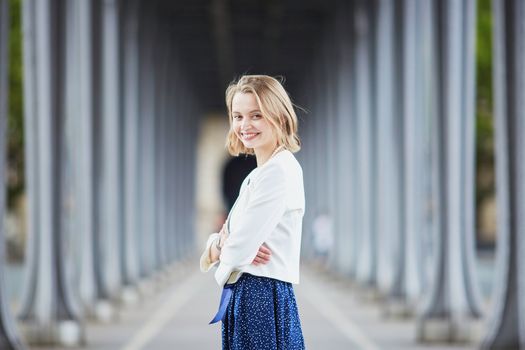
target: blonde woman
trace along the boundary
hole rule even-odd
[[[226,103],[229,117],[230,129],[227,139],[227,148],[232,155],[244,154],[256,154],[257,166],[245,179],[241,186],[240,193],[220,233],[210,235],[200,261],[201,271],[206,272],[216,265],[215,279],[223,289],[219,310],[210,324],[222,320],[222,348],[230,350],[273,349],[292,350],[305,348],[297,306],[292,285],[299,283],[299,269],[302,223],[305,206],[302,169],[293,154],[301,148],[297,134],[298,122],[293,106],[287,93],[279,81],[272,77],[263,75],[245,75],[226,89]]]

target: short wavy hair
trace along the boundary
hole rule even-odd
[[[241,154],[254,154],[254,150],[250,148],[246,148],[242,142],[236,135],[232,127],[233,118],[232,111],[232,102],[236,93],[252,93],[255,97],[257,101],[263,117],[268,121],[276,133],[278,141],[278,146],[282,146],[286,149],[294,153],[300,150],[301,144],[298,134],[298,119],[294,109],[294,105],[291,100],[288,94],[282,85],[276,78],[265,75],[243,75],[238,80],[231,82],[226,90],[226,104],[228,111],[230,129],[227,136],[226,146],[230,154],[234,156]]]

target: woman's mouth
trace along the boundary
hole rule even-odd
[[[252,133],[241,133],[242,140],[249,141],[253,139],[259,135],[261,133],[250,132]]]

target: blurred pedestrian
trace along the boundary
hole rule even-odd
[[[315,218],[312,224],[313,242],[314,249],[315,253],[315,257],[317,262],[321,267],[325,267],[328,261],[328,257],[329,257],[332,251],[334,243],[333,231],[332,224],[332,220],[330,216],[327,211],[321,211]]]
[[[246,177],[257,165],[255,157],[252,155],[246,154],[232,157],[227,161],[223,169],[222,176],[222,192],[227,212],[231,210],[239,193],[240,188],[243,181]]]

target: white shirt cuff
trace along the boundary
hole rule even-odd
[[[211,268],[219,263],[219,260],[216,261],[212,263],[210,260],[210,250],[211,246],[217,237],[219,237],[219,233],[215,233],[211,234],[207,241],[205,250],[204,251],[200,258],[200,268],[201,272],[208,272]]]
[[[220,263],[222,264],[220,264],[215,272],[215,279],[219,286],[223,287],[228,281],[232,272],[235,271],[233,267],[223,262]]]

